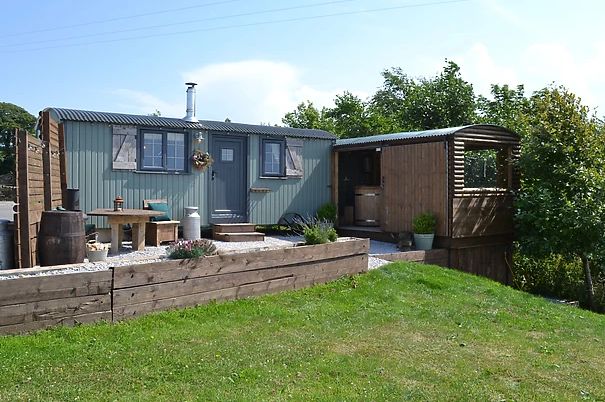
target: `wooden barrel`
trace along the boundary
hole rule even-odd
[[[380,226],[380,204],[381,188],[378,186],[355,186],[355,224],[361,226]]]
[[[85,255],[85,236],[83,216],[81,212],[67,211],[44,211],[41,216],[40,229],[38,236],[38,253],[41,266],[49,266],[67,264],[80,263],[84,261]]]

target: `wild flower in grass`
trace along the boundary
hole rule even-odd
[[[169,258],[174,259],[179,259],[198,258],[203,256],[214,255],[217,253],[215,245],[209,239],[200,239],[196,240],[188,240],[180,241],[168,247],[166,251]]]

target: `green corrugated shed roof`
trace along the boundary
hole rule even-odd
[[[162,127],[171,128],[215,131],[248,134],[253,134],[275,136],[287,136],[292,137],[333,140],[337,138],[334,135],[326,131],[313,129],[302,129],[286,127],[263,125],[256,125],[205,120],[201,120],[197,123],[188,122],[181,119],[154,116],[126,114],[106,112],[91,111],[50,107],[52,108],[45,109],[54,112],[57,118],[63,121],[70,121],[93,122],[112,124],[131,125],[162,128]]]

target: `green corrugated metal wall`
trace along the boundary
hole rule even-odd
[[[272,189],[270,193],[249,193],[250,221],[260,224],[269,224],[276,223],[282,214],[288,212],[297,212],[304,216],[312,216],[320,205],[330,201],[331,194],[330,190],[331,166],[330,162],[332,142],[328,140],[303,140],[303,152],[304,174],[303,178],[274,178],[268,179],[259,177],[260,165],[259,161],[260,155],[260,137],[252,136],[249,141],[249,153],[250,157],[249,172],[249,179],[250,187],[259,187]]]
[[[145,173],[112,170],[112,130],[109,124],[64,121],[67,156],[68,188],[80,188],[80,206],[83,211],[90,211],[97,208],[110,208],[115,197],[120,194],[124,199],[126,208],[141,208],[143,199],[166,198],[172,206],[174,219],[182,219],[185,206],[198,206],[203,226],[208,224],[208,173],[173,174]],[[274,224],[284,212],[297,212],[307,216],[313,214],[319,206],[330,200],[330,163],[332,140],[304,140],[303,154],[304,166],[304,178],[264,179],[259,177],[259,152],[260,136],[250,135],[248,143],[250,160],[248,165],[249,187],[262,187],[272,189],[270,193],[249,193],[249,217],[251,222],[258,224]],[[107,227],[105,218],[91,218],[92,222],[101,227]],[[206,151],[209,143],[209,137],[198,146]]]

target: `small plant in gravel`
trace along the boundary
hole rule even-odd
[[[316,213],[317,217],[318,220],[322,221],[335,222],[337,217],[337,208],[335,204],[331,203],[326,203],[319,208]]]
[[[170,259],[179,259],[198,258],[204,256],[214,255],[217,254],[216,246],[209,239],[201,239],[197,240],[188,240],[180,241],[167,248],[167,254]]]
[[[336,231],[333,226],[333,223],[325,220],[314,219],[309,222],[302,225],[303,233],[307,245],[322,244],[336,241],[338,236]]]

